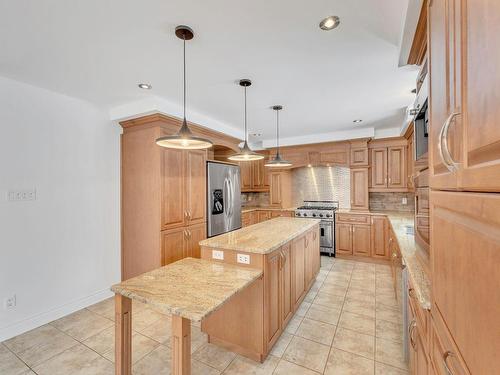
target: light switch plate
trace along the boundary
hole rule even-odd
[[[408,202],[406,197],[403,197],[402,199],[402,203],[403,205],[407,205]]]
[[[237,263],[246,264],[250,264],[250,255],[246,254],[237,254]]]
[[[212,258],[215,259],[220,260],[224,260],[224,252],[219,250],[212,250]]]

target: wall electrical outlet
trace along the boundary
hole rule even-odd
[[[250,264],[250,255],[246,254],[237,254],[237,263],[248,264]]]
[[[36,192],[35,188],[30,190],[12,190],[8,191],[8,200],[11,201],[27,201],[36,200]]]
[[[403,205],[407,205],[408,204],[407,197],[403,197],[402,199],[402,203]]]
[[[224,260],[224,252],[219,250],[212,250],[212,258],[215,259],[220,260]]]
[[[16,295],[15,294],[9,297],[4,299],[4,309],[11,309],[15,308],[17,303],[16,299]]]

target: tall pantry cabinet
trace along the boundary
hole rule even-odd
[[[123,132],[121,140],[121,186],[122,226],[122,280],[127,279],[188,256],[200,257],[199,241],[206,237],[206,170],[207,150],[185,150],[164,148],[157,145],[154,140],[162,136],[175,133],[180,125],[180,120],[157,114],[122,122]],[[238,140],[191,124],[194,133],[224,145],[237,148]]]
[[[432,290],[432,317],[431,354],[432,365],[437,374],[494,374],[500,369],[500,292],[500,274],[498,270],[500,259],[500,71],[500,2],[488,0],[431,0],[428,9],[429,20],[430,116],[429,152],[430,164],[430,194]]]

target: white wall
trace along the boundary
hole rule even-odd
[[[86,102],[0,77],[0,319],[0,341],[45,323],[110,296],[109,287],[120,279],[120,175],[119,126],[110,122],[107,113]],[[36,189],[36,201],[8,202],[7,193],[10,189]],[[17,295],[17,307],[6,311],[3,300],[13,294]]]

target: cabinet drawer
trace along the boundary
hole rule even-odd
[[[355,223],[366,224],[370,224],[370,215],[366,215],[348,214],[341,213],[337,214],[337,221],[340,222]]]
[[[419,333],[424,344],[426,346],[428,345],[429,319],[430,321],[429,315],[429,311],[422,308],[416,296],[414,287],[411,281],[408,290],[409,302],[415,316]]]
[[[470,374],[464,361],[457,348],[438,311],[433,310],[432,314],[431,345],[430,343],[431,355],[431,361],[435,370],[437,375],[470,375]]]
[[[428,228],[430,224],[429,224],[430,222],[429,217],[423,216],[417,216],[416,219],[416,226],[419,227],[426,227]]]

